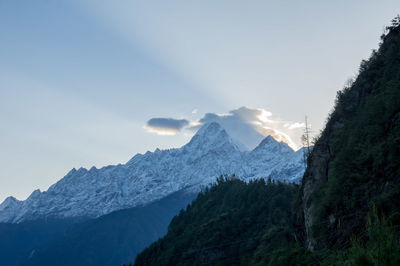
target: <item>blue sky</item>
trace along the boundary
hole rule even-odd
[[[399,1],[129,1],[20,1],[2,0],[0,7],[0,201],[10,194],[24,200],[35,188],[46,189],[73,168],[123,163],[136,153],[159,148],[177,147],[189,140],[193,131],[181,131],[174,135],[161,135],[148,132],[146,122],[153,118],[171,118],[196,123],[208,113],[226,114],[243,106],[272,113],[269,118],[275,121],[295,123],[302,122],[307,113],[315,133],[319,131],[332,107],[336,91],[342,88],[348,78],[355,75],[361,60],[368,57],[373,48],[377,48],[383,29],[400,10]]]

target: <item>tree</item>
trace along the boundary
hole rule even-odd
[[[305,117],[305,125],[304,129],[303,134],[301,137],[302,144],[304,148],[303,151],[303,156],[305,167],[307,164],[307,159],[310,154],[310,138],[311,128],[308,123],[308,119],[306,115]]]

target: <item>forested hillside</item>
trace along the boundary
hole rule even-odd
[[[247,184],[235,179],[220,179],[218,183],[199,195],[191,205],[171,222],[167,235],[153,244],[138,256],[135,265],[400,265],[400,245],[399,240],[400,218],[400,17],[396,17],[382,36],[382,42],[378,50],[373,52],[369,60],[361,61],[358,77],[338,93],[334,108],[307,161],[307,169],[300,188],[295,185],[254,181]]]
[[[294,237],[293,230],[291,226],[291,202],[299,186],[293,184],[289,185],[278,183],[266,182],[262,179],[246,183],[235,178],[219,178],[217,183],[198,195],[195,201],[173,219],[169,227],[168,234],[163,238],[154,243],[137,257],[135,265],[246,265],[259,262],[263,258],[262,250],[265,249],[263,243],[275,238],[283,237],[273,245],[287,249],[287,243],[292,241]]]
[[[299,226],[299,234],[304,240],[304,245],[311,250],[342,249],[349,245],[349,240],[352,235],[362,236],[365,232],[366,215],[371,214],[375,205],[379,215],[387,217],[394,226],[400,224],[400,83],[400,18],[393,19],[393,25],[387,28],[387,33],[381,37],[382,42],[378,51],[373,51],[369,60],[364,60],[360,65],[359,74],[352,84],[338,92],[334,110],[330,115],[326,127],[318,140],[308,161],[307,169],[302,182],[301,195],[298,200],[297,215]]]

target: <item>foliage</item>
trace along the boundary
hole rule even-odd
[[[217,183],[200,193],[194,202],[172,220],[167,235],[163,238],[154,243],[137,257],[135,265],[201,265],[205,264],[212,265],[249,265],[250,261],[256,265],[280,256],[281,254],[269,257],[265,257],[264,251],[269,248],[267,244],[272,238],[279,238],[286,235],[287,239],[283,238],[280,244],[276,243],[275,248],[285,247],[288,242],[294,243],[293,232],[291,228],[291,203],[294,193],[298,190],[298,186],[293,184],[274,183],[270,181],[267,183],[262,179],[247,183],[235,178],[225,177],[218,178]]]
[[[325,129],[315,146],[328,142],[331,159],[329,165],[328,180],[314,195],[314,201],[318,202],[314,222],[313,233],[319,242],[319,249],[333,248],[342,249],[348,247],[351,234],[361,235],[366,215],[372,211],[371,207],[373,203],[388,216],[397,211],[400,204],[400,29],[399,18],[396,18],[388,29],[388,33],[382,37],[382,42],[378,51],[373,51],[369,60],[363,60],[360,66],[358,78],[342,91],[338,92],[334,111],[330,116]]]
[[[301,247],[296,243],[293,231],[289,225],[279,226],[271,226],[264,235],[261,243],[255,252],[250,265],[260,266],[265,265],[308,265],[316,263],[315,259],[310,252]]]
[[[367,218],[367,224],[365,232],[366,240],[353,236],[351,240],[351,245],[347,250],[343,251],[337,252],[327,258],[324,262],[325,265],[384,265],[391,266],[400,265],[400,240],[389,220],[385,218],[379,218],[379,217],[375,208],[373,214]]]

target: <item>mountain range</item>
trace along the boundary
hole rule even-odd
[[[35,190],[24,202],[9,196],[0,206],[0,222],[17,223],[45,218],[74,218],[81,219],[96,218],[115,211],[138,206],[143,206],[177,191],[186,190],[195,193],[216,180],[219,175],[235,175],[246,181],[257,178],[267,178],[287,182],[299,182],[305,170],[302,150],[295,151],[285,143],[276,141],[273,137],[268,136],[254,149],[250,151],[243,151],[221,126],[216,121],[202,126],[187,144],[179,148],[164,150],[157,149],[153,152],[148,152],[136,155],[125,164],[104,167],[100,169],[93,167],[88,170],[83,168],[73,169],[64,177],[45,191]]]

